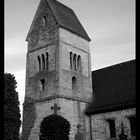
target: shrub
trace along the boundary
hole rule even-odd
[[[69,137],[70,126],[69,122],[64,118],[60,116],[56,115],[51,115],[47,117],[42,121],[40,129],[41,137],[46,138],[48,140],[69,140],[69,139],[68,135]]]
[[[20,113],[18,97],[18,93],[16,91],[16,84],[17,84],[15,79],[14,75],[13,75],[9,73],[5,73],[4,76],[4,81],[5,85],[4,90],[4,140],[18,140],[19,136],[19,131],[21,123],[20,118]]]

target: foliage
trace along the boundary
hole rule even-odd
[[[69,122],[64,118],[60,116],[56,115],[51,115],[47,117],[42,121],[40,129],[41,135],[43,137],[47,138],[47,140],[69,140],[69,139],[68,135],[69,137],[70,126]]]
[[[19,131],[21,123],[20,118],[20,113],[18,97],[18,93],[16,91],[16,85],[17,83],[15,79],[14,75],[13,75],[9,73],[5,73],[4,76],[4,85],[5,83],[4,92],[4,140],[18,140],[19,136]]]
[[[126,127],[125,127],[123,123],[121,122],[120,128],[121,126],[121,133],[119,135],[119,140],[128,140],[128,136],[127,133],[126,135],[124,131]]]
[[[23,108],[23,118],[22,133],[22,140],[27,140],[34,125],[36,118],[36,110],[34,105],[35,101],[33,98],[26,96],[24,101]]]

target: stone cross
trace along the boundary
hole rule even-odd
[[[79,133],[79,130],[81,126],[82,125],[78,124],[77,127],[78,130],[75,136],[75,140],[83,140],[83,135],[80,131]]]
[[[81,126],[79,123],[77,126],[78,132]]]
[[[56,103],[55,103],[53,107],[50,108],[53,110],[54,110],[54,114],[57,114],[57,110],[60,110],[60,106],[59,108]]]

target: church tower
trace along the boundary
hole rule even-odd
[[[75,140],[75,136],[78,128],[82,135],[84,140],[90,140],[90,129],[89,118],[85,115],[84,111],[86,107],[90,102],[92,98],[92,89],[91,66],[90,58],[89,43],[90,39],[73,11],[73,10],[62,4],[56,0],[41,0],[26,39],[28,43],[28,48],[26,64],[26,81],[25,98],[23,106],[23,117],[22,136],[22,140],[39,140],[40,130],[40,125],[44,118],[50,115],[55,114],[62,116],[69,122],[71,127],[70,131],[69,140]]]

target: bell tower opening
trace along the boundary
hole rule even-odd
[[[75,53],[73,57],[73,62],[74,70],[78,69],[77,68],[77,64],[76,62],[77,58],[77,55]]]
[[[46,68],[47,72],[49,68],[49,55],[47,51],[46,53]]]
[[[42,19],[43,23],[43,27],[47,26],[47,22],[48,18],[47,20],[48,16],[47,14],[48,13],[44,14]]]
[[[77,67],[78,71],[81,71],[81,67],[82,69],[81,64],[81,57],[82,56],[78,55],[77,62]]]
[[[70,54],[70,69],[73,69],[73,55],[71,51]]]
[[[40,72],[41,70],[41,63],[40,56],[37,56],[38,60],[38,66]]]
[[[45,58],[43,53],[42,56],[42,70],[45,70]]]

